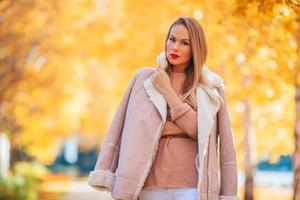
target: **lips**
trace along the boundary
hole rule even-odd
[[[178,58],[179,56],[175,54],[170,54],[170,56],[174,59]]]

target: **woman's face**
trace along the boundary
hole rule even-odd
[[[177,68],[184,70],[187,65],[192,57],[191,45],[190,38],[188,31],[183,25],[174,25],[171,29],[170,34],[167,41],[166,47],[167,51],[166,53],[168,61]]]

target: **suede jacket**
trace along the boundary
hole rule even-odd
[[[156,69],[144,67],[136,71],[120,102],[112,120],[100,152],[94,171],[91,171],[88,180],[89,185],[98,190],[111,192],[112,197],[116,199],[127,200],[137,200],[142,189],[155,157],[162,130],[166,121],[167,111],[167,103],[165,99],[154,87],[151,81],[151,77]],[[198,193],[197,200],[238,200],[237,191],[237,171],[236,154],[231,125],[231,120],[228,111],[222,78],[205,66],[202,69],[203,80],[198,86],[196,90],[197,114],[198,153],[195,162],[198,172],[198,180],[197,189]]]

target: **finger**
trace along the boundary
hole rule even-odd
[[[158,75],[160,76],[163,72],[160,70],[159,70],[157,74]]]

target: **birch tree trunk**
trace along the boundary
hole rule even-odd
[[[300,67],[300,16],[300,11],[298,11],[297,16],[297,23],[298,25],[296,38],[297,44],[297,53],[296,74],[295,72],[296,76],[295,97],[295,114],[296,112],[295,121],[294,137],[295,141],[295,150],[293,158],[294,179],[294,189],[293,200],[300,200],[300,83],[298,83],[298,79]]]

